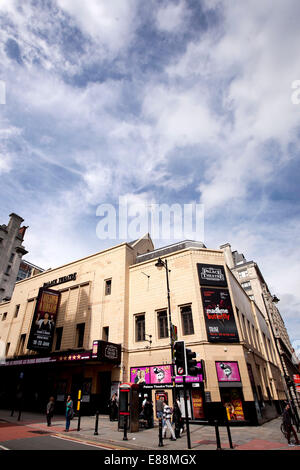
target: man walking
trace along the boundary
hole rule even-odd
[[[292,416],[289,402],[285,408],[282,416],[283,420],[283,425],[286,432],[289,447],[290,446],[300,445],[297,434],[292,424]],[[291,443],[290,439],[291,437],[291,433],[293,433],[295,440],[295,444]]]

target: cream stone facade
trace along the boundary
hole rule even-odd
[[[238,403],[241,409],[238,419],[259,423],[276,416],[280,409],[280,401],[285,398],[278,365],[269,328],[258,306],[251,301],[227,266],[223,250],[206,249],[203,244],[188,241],[155,250],[150,235],[130,243],[124,243],[85,258],[45,272],[17,283],[10,302],[0,303],[0,341],[5,352],[5,360],[0,368],[1,383],[0,390],[3,403],[13,396],[17,387],[22,387],[29,406],[34,406],[33,396],[38,392],[41,404],[53,393],[62,404],[66,393],[76,394],[79,388],[85,388],[85,412],[107,411],[107,402],[120,383],[134,381],[136,370],[168,369],[172,362],[168,322],[169,316],[167,296],[166,271],[155,266],[159,257],[167,261],[170,290],[171,321],[177,328],[178,340],[184,340],[187,347],[196,352],[198,361],[204,360],[205,370],[199,378],[194,378],[187,384],[192,419],[210,417],[224,409],[224,404],[230,399]],[[225,273],[227,281],[226,291],[230,297],[238,341],[211,342],[208,335],[197,265],[201,264],[221,266]],[[51,351],[41,353],[26,349],[33,320],[39,289],[45,285],[60,293],[60,303],[56,321],[54,339]],[[155,402],[158,393],[166,393],[171,404],[176,394],[182,396],[182,383],[174,379],[155,383],[149,379],[140,388],[140,400],[147,394]],[[116,364],[102,357],[92,355],[95,340],[122,346],[121,360]],[[217,371],[217,364],[230,365],[239,372],[239,379],[222,382]]]

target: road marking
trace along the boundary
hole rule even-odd
[[[11,450],[7,448],[1,445],[0,444],[0,449],[5,450]]]
[[[64,437],[57,435],[51,435],[51,437],[67,441],[77,443],[83,445],[110,450],[127,450],[127,449],[120,447],[110,446],[105,444],[99,443],[100,444],[88,442],[80,439],[78,439],[71,437]]]

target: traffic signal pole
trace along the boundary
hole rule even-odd
[[[189,425],[189,419],[187,402],[187,398],[186,383],[185,376],[183,376],[184,394],[185,411],[186,423],[187,439],[188,449],[191,449],[190,428]]]

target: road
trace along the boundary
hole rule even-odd
[[[36,428],[34,424],[13,424],[0,419],[0,451],[11,450],[111,450],[111,446],[109,447],[104,444],[92,442],[85,440],[80,440],[70,436],[64,435],[56,429],[51,429],[44,431]]]

